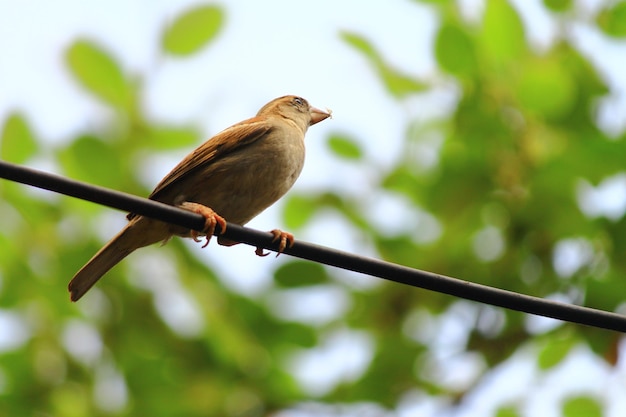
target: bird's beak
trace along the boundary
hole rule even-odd
[[[310,125],[313,125],[326,119],[330,117],[332,117],[332,111],[328,109],[325,111],[319,109],[314,107],[310,107],[310,112],[311,118]]]

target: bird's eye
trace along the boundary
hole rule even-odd
[[[301,106],[304,104],[303,101],[303,99],[299,97],[295,97],[293,101],[296,105]]]

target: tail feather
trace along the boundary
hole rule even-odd
[[[77,272],[68,285],[71,301],[77,301],[107,272],[114,266],[135,250],[139,248],[157,242],[163,238],[153,238],[150,233],[145,233],[146,228],[134,221],[130,223],[123,229],[102,248]]]

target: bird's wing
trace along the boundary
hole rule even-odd
[[[155,188],[148,198],[158,200],[161,195],[175,187],[180,180],[196,170],[211,164],[227,155],[260,139],[267,134],[273,129],[271,124],[263,117],[255,117],[243,121],[232,126],[219,133],[201,145],[183,159],[169,174],[165,176]],[[132,219],[136,214],[130,213],[127,218]]]

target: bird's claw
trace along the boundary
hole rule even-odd
[[[220,234],[224,233],[226,229],[226,220],[209,207],[197,203],[189,202],[183,202],[180,206],[185,209],[201,215],[205,218],[205,226],[202,232],[205,236],[205,243],[201,248],[205,248],[209,243],[218,224],[220,227]],[[203,240],[199,238],[200,234],[197,230],[191,230],[190,234],[192,239],[196,242],[200,242]]]
[[[278,229],[274,229],[269,232],[274,236],[272,242],[279,241],[279,245],[276,256],[277,258],[287,247],[291,248],[294,244],[294,237],[292,233],[282,231]],[[271,252],[265,252],[263,247],[257,247],[254,253],[258,256],[265,257]]]

